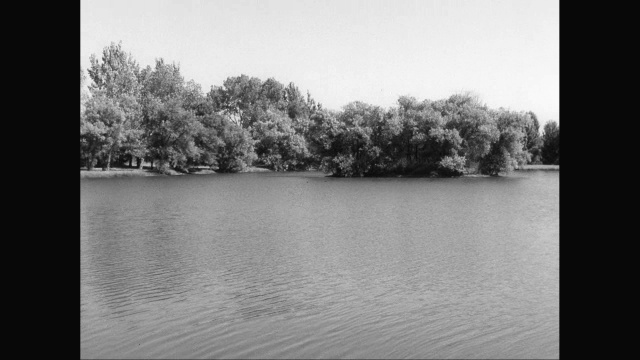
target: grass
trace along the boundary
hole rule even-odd
[[[113,168],[113,166],[110,170],[104,171],[99,168],[94,168],[93,170],[81,169],[80,172],[80,178],[101,178],[124,177],[129,177],[152,176],[157,176],[162,175],[154,170],[148,169],[121,168]]]
[[[92,171],[85,168],[80,168],[80,178],[103,178],[126,177],[136,177],[176,175],[198,175],[215,174],[216,172],[208,167],[194,167],[189,169],[190,173],[186,174],[180,173],[171,169],[167,175],[160,173],[155,169],[151,169],[150,166],[144,166],[143,169],[124,167],[111,167],[109,171],[104,171],[100,168],[94,168]],[[270,172],[273,170],[257,167],[249,167],[243,172]]]
[[[124,167],[113,167],[108,171],[104,171],[100,168],[95,168],[92,170],[88,170],[85,168],[80,168],[80,178],[103,178],[126,177],[167,176],[148,166],[144,166],[143,169]],[[559,165],[532,165],[525,165],[518,171],[540,170],[559,171]],[[188,175],[198,175],[215,174],[217,172],[207,167],[201,166],[188,169],[191,172]],[[258,167],[252,166],[247,168],[244,172],[269,172],[273,171],[262,167]],[[187,175],[187,174],[180,173],[170,169],[168,175]],[[485,176],[483,175],[474,175],[466,174],[465,177],[472,177]],[[427,176],[418,176],[404,175],[400,177],[429,177]]]
[[[528,164],[530,165],[525,165],[520,169],[518,170],[525,170],[523,171],[532,170],[544,170],[559,171],[559,165],[540,165]]]

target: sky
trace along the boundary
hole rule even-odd
[[[272,77],[285,85],[292,82],[326,108],[337,110],[352,101],[361,101],[386,108],[396,106],[399,96],[406,95],[421,99],[439,100],[460,92],[472,92],[491,108],[501,107],[515,111],[534,111],[541,125],[550,120],[559,121],[559,0],[267,0],[81,0],[80,39],[80,63],[86,71],[91,53],[101,57],[102,50],[112,42],[120,42],[141,66],[154,65],[157,58],[179,63],[184,80],[196,80],[206,94],[212,85],[221,86],[226,78],[243,74],[265,80]]]

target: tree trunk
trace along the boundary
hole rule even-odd
[[[132,166],[133,159],[133,155],[130,155],[129,164],[129,168],[133,167]]]
[[[151,168],[153,171],[154,167],[154,162],[152,158],[150,161]]]
[[[94,166],[95,154],[92,153],[87,161],[87,169],[89,170],[93,170],[94,168]]]
[[[142,163],[143,165],[142,158],[140,157],[136,157],[137,168],[140,169],[142,169]]]
[[[107,160],[106,167],[103,167],[103,171],[109,171],[110,169],[111,161],[111,157],[112,153],[111,150],[108,154]]]

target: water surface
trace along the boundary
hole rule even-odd
[[[368,178],[346,179],[329,178],[320,173],[257,173],[81,180],[81,357],[86,358],[542,358],[559,357],[559,172],[529,171],[498,178]]]

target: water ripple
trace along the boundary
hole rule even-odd
[[[558,173],[530,172],[507,179],[330,179],[314,173],[284,174],[245,174],[192,177],[109,179],[81,182],[81,357],[123,358],[558,358],[559,338]]]

